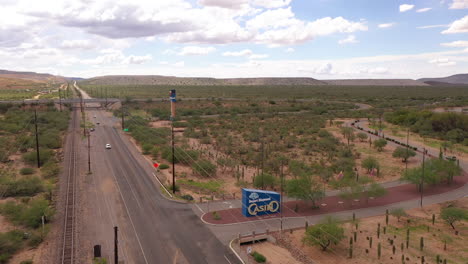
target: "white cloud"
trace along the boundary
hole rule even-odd
[[[206,55],[215,51],[216,49],[213,47],[208,47],[190,46],[185,46],[187,47],[183,47],[177,54],[181,56],[185,56],[202,55]]]
[[[468,8],[468,0],[453,0],[452,4],[450,5],[450,9],[464,9]]]
[[[355,36],[353,35],[349,35],[347,38],[339,40],[338,43],[342,45],[343,44],[349,44],[358,43],[358,42]]]
[[[468,41],[452,41],[454,42],[445,43],[441,43],[441,46],[450,47],[468,47]]]
[[[205,6],[211,6],[224,8],[231,9],[240,9],[244,6],[248,4],[248,0],[199,0],[198,3],[199,4]]]
[[[267,54],[254,54],[250,56],[249,55],[249,59],[262,59],[267,58],[270,56]]]
[[[442,33],[445,34],[460,33],[464,33],[468,32],[468,15],[464,17],[451,23],[448,29],[443,31]]]
[[[244,49],[244,50],[232,52],[225,52],[221,55],[226,56],[237,57],[246,56],[250,56],[254,53],[249,49]]]
[[[416,6],[414,5],[407,4],[403,4],[399,6],[399,11],[402,12],[406,12],[414,8]]]
[[[288,48],[284,51],[287,53],[291,53],[295,51],[295,49],[290,47],[291,48]]]
[[[328,17],[323,18],[310,22],[299,20],[292,16],[289,8],[275,12],[279,15],[275,20],[273,16],[269,16],[273,13],[268,11],[264,13],[270,12],[264,17],[270,19],[272,23],[264,24],[256,19],[247,22],[247,24],[256,29],[263,29],[255,37],[255,41],[259,43],[264,43],[273,46],[290,45],[303,43],[311,40],[317,37],[322,36],[330,35],[338,33],[351,33],[359,31],[367,31],[368,29],[365,21],[355,22],[347,20],[342,17],[338,17],[334,18]],[[257,17],[263,17],[262,14]]]
[[[91,41],[87,40],[65,40],[61,43],[60,47],[64,49],[90,49],[95,48]]]
[[[434,64],[440,67],[444,67],[457,65],[456,64],[456,62],[451,60],[447,58],[439,58],[437,59],[433,59],[429,61],[429,63]]]
[[[151,55],[139,56],[131,55],[127,57],[122,61],[125,64],[142,64],[144,63],[152,60],[152,56]]]
[[[449,25],[444,24],[440,24],[438,25],[434,25],[420,26],[416,28],[420,29],[424,29],[439,28],[445,28],[449,26]]]
[[[422,8],[417,10],[416,11],[416,12],[421,13],[426,12],[431,10],[433,8]]]
[[[225,52],[221,55],[228,57],[246,57],[250,59],[263,59],[269,57],[269,55],[267,54],[255,54],[249,49],[243,49],[245,50],[235,51],[231,51]]]
[[[378,27],[381,28],[388,28],[392,27],[397,23],[382,23],[384,24],[379,24]]]
[[[252,3],[256,6],[260,6],[266,8],[277,8],[285,6],[287,6],[293,1],[291,0],[253,0]]]

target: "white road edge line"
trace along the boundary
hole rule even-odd
[[[204,214],[206,213],[198,206],[199,205],[195,203],[194,205]]]
[[[232,264],[226,256],[225,254],[224,257],[229,264]]]
[[[229,244],[229,246],[231,250],[240,261],[242,264],[246,264],[245,263],[235,250],[233,249],[232,244],[235,239],[233,239]]]
[[[116,182],[116,185],[119,191],[119,193],[124,204],[127,214],[129,218],[135,234],[139,245],[141,250],[146,264],[149,264],[144,251],[141,243],[137,232],[130,213],[124,198],[121,191],[120,187],[114,173],[112,173],[114,178]]]
[[[152,173],[154,177],[155,177],[158,182],[163,188],[170,197],[173,198],[173,197],[163,184],[162,184],[158,178],[155,174],[156,173]]]

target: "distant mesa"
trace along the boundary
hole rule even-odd
[[[448,77],[434,78],[423,78],[418,80],[426,83],[432,85],[459,85],[468,84],[468,74],[457,74]]]
[[[329,85],[358,86],[428,86],[428,84],[424,83],[425,82],[409,79],[343,79],[339,80],[326,80],[326,81]]]
[[[196,86],[205,85],[211,86],[218,85],[327,85],[326,82],[317,80],[312,78],[293,78],[295,77],[287,78],[236,78],[220,79],[204,77],[179,77],[171,76],[149,75],[115,75],[113,76],[104,76],[91,78],[84,81],[86,84],[99,85],[105,85],[103,84],[112,85],[116,84],[123,85],[192,85]]]

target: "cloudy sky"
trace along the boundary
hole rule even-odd
[[[36,71],[69,76],[89,77],[114,74],[145,74],[218,77],[311,77],[321,79],[354,78],[412,78],[445,76],[458,73],[468,73],[468,0],[111,0],[0,0],[0,69]]]

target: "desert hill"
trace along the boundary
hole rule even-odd
[[[0,77],[2,78],[17,79],[27,80],[35,82],[46,83],[61,83],[66,81],[67,80],[63,77],[44,73],[26,72],[12,71],[4,70],[0,70]]]
[[[432,83],[432,85],[436,85],[453,84],[468,84],[468,74],[457,74],[452,76],[437,78],[424,78],[417,80],[427,83]]]
[[[425,83],[420,81],[409,79],[342,79],[340,80],[328,80],[324,81],[331,85],[356,86],[427,86],[429,85]]]

